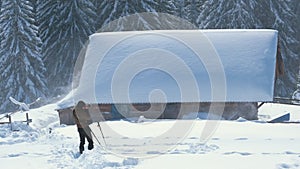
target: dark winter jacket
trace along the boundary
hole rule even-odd
[[[91,125],[92,121],[92,120],[88,111],[86,104],[83,102],[82,101],[78,102],[78,103],[73,111],[73,114],[75,122],[78,128],[87,128],[90,123]]]

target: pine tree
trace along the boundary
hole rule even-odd
[[[294,1],[283,1],[269,0],[265,2],[268,7],[269,11],[264,11],[270,13],[268,25],[264,25],[264,27],[270,28],[278,30],[279,34],[279,45],[281,49],[281,53],[284,60],[285,68],[285,75],[276,81],[277,82],[275,91],[277,96],[286,97],[290,97],[295,90],[295,85],[296,87],[298,69],[300,61],[298,52],[299,46],[299,39],[297,39],[297,34],[299,34],[299,29],[297,23],[299,23],[299,16],[296,15],[293,9]]]
[[[299,54],[298,56],[299,46],[299,30],[298,26],[299,22],[299,15],[297,15],[297,6],[299,6],[299,1],[296,0],[286,1],[269,0],[263,1],[249,0],[250,1],[242,0],[234,0],[226,1],[208,0],[205,4],[203,10],[198,18],[199,27],[202,28],[269,28],[279,30],[279,45],[281,49],[281,53],[284,60],[285,68],[285,75],[276,80],[275,95],[283,97],[290,97],[295,88],[297,74],[297,70],[299,62]]]
[[[47,81],[50,82],[54,78],[49,76],[49,75],[51,71],[54,75],[59,71],[59,67],[53,67],[51,66],[55,66],[61,62],[57,57],[56,52],[60,45],[58,42],[59,42],[59,35],[57,32],[57,25],[58,19],[59,1],[57,0],[46,1],[42,0],[38,0],[37,11],[37,21],[39,28],[39,35],[42,41],[41,50],[42,57],[46,66],[48,70],[47,77]],[[59,86],[52,83],[47,83],[49,84],[49,88],[52,94],[56,93],[52,93],[54,89],[55,88]],[[59,74],[57,74],[57,77],[59,77]]]
[[[114,1],[103,1],[102,3],[98,3],[98,9],[104,9],[97,15],[102,17],[100,20],[102,27],[100,31],[115,31],[138,30],[148,30],[169,29],[196,28],[182,19],[172,15],[176,14],[175,5],[176,5],[175,1],[167,0],[169,1],[161,0],[124,0],[120,1],[116,0]],[[152,12],[150,13],[144,13],[146,12]]]
[[[173,15],[174,14],[175,4],[174,5],[175,1],[171,0],[152,0],[157,4],[159,5],[155,7],[155,11],[159,13],[165,13]]]
[[[15,110],[15,106],[7,98],[11,96],[23,102],[29,103],[33,101],[38,97],[45,97],[47,89],[44,77],[45,68],[42,60],[40,56],[40,50],[39,48],[40,40],[37,35],[37,28],[35,24],[32,2],[27,0],[3,0],[2,5],[0,19],[0,33],[3,38],[1,42],[0,55],[0,77],[1,81],[0,85],[1,93],[0,103],[1,101],[0,111],[8,111]]]
[[[186,3],[186,17],[190,23],[191,22],[193,24],[197,25],[197,20],[200,13],[202,9],[202,5],[203,7],[204,1],[202,0],[187,0]]]
[[[67,91],[64,87],[69,86],[71,81],[75,62],[82,48],[90,35],[96,31],[95,29],[96,9],[91,0],[74,0],[70,1],[58,0],[56,1],[42,1],[38,10],[43,14],[39,18],[41,36],[43,41],[43,57],[46,65],[48,81],[53,95],[62,94]]]
[[[275,93],[276,97],[290,97],[295,89],[296,84],[297,70],[299,61],[299,57],[297,53],[299,49],[299,39],[297,39],[297,34],[299,34],[297,23],[299,23],[299,17],[297,17],[296,12],[297,4],[295,0],[291,1],[285,1],[267,0],[261,2],[261,6],[256,9],[255,13],[259,18],[264,28],[269,28],[273,29],[278,30],[279,34],[279,43],[281,54],[283,58],[285,67],[285,72],[284,76],[280,77],[276,80]]]
[[[2,12],[1,8],[2,10],[2,0],[0,0],[0,16]],[[0,44],[1,46],[1,42],[3,38],[0,33]],[[0,19],[1,19],[1,18],[0,17]]]
[[[101,30],[98,31],[114,31],[137,30],[142,30],[157,29],[157,25],[159,25],[157,17],[152,14],[147,15],[145,12],[151,12],[156,13],[155,9],[159,6],[157,3],[152,0],[124,0],[120,1],[116,0],[112,1],[108,0],[105,0],[100,3],[99,2],[97,7],[98,11],[97,27]]]
[[[178,1],[174,1],[175,7],[174,11],[174,15],[175,15],[181,18],[186,20],[192,24],[194,24],[196,28],[197,26],[198,28],[197,23],[198,25],[197,20],[199,15],[202,9],[203,3],[204,5],[204,0],[176,0]]]
[[[255,8],[259,5],[256,1],[250,0],[221,0],[223,1],[215,0],[209,0],[205,2],[203,9],[198,17],[197,22],[200,28],[228,28],[260,28],[262,24],[260,23],[258,19],[254,14]]]
[[[186,0],[176,0],[178,1],[174,1],[174,5],[175,7],[173,13],[175,15],[183,19],[187,19],[186,10]]]
[[[43,43],[42,48],[42,52],[45,56],[48,51],[47,50],[47,44],[51,42],[52,43],[53,43],[57,40],[58,36],[58,35],[51,33],[55,31],[56,27],[57,26],[53,23],[56,22],[57,22],[57,13],[59,5],[58,1],[56,0],[47,1],[43,0],[37,0],[37,21],[39,28],[39,35]],[[52,42],[51,40],[52,37]]]

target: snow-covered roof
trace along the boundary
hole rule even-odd
[[[78,88],[72,91],[60,104],[61,108],[73,105],[79,100],[83,100],[89,103],[159,103],[186,102],[238,102],[249,101],[253,102],[264,101],[272,101],[274,88],[277,41],[277,30],[243,30],[177,30],[143,31],[113,32],[97,33],[90,36],[87,50],[80,80]]]

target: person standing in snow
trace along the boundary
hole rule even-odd
[[[86,138],[89,144],[88,145],[88,150],[92,150],[94,146],[93,143],[91,132],[91,130],[89,126],[92,122],[92,120],[88,111],[88,107],[87,106],[83,101],[79,101],[73,110],[73,114],[78,130],[80,138],[80,142],[79,149],[80,153],[82,154],[84,150],[85,138]]]

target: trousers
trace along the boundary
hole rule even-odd
[[[91,129],[88,127],[86,128],[78,128],[78,130],[80,138],[80,142],[79,149],[81,153],[82,153],[82,152],[84,149],[85,140],[86,138],[89,144],[88,148],[91,149],[93,148],[93,142],[91,133]]]

